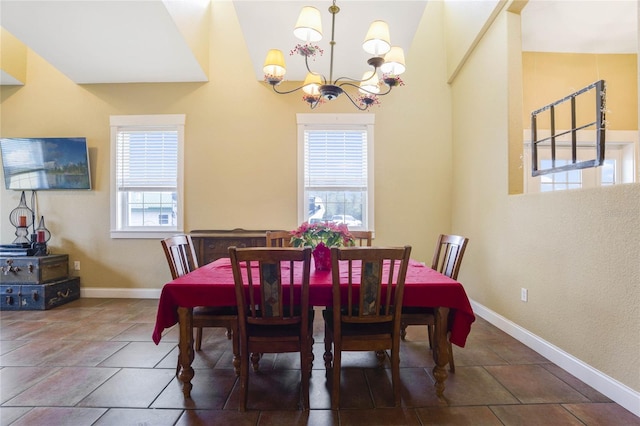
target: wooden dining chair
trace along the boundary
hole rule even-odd
[[[371,246],[372,244],[372,231],[349,231],[353,237],[355,241],[354,241],[356,246]]]
[[[411,246],[401,247],[332,247],[332,306],[323,311],[325,323],[325,365],[328,370],[332,367],[332,380],[331,403],[332,409],[338,409],[340,400],[341,361],[343,351],[375,351],[381,364],[386,357],[386,351],[390,350],[393,396],[396,407],[400,404],[399,350],[400,340],[400,319],[405,279],[411,250]]]
[[[466,247],[469,240],[464,236],[442,234],[438,237],[433,257],[431,268],[455,280],[456,280],[459,272]],[[426,325],[427,327],[430,347],[433,348],[433,341],[435,333],[435,313],[433,308],[409,307],[405,306],[402,311],[401,328],[401,338],[404,340],[406,336],[406,327],[412,325]],[[449,347],[449,368],[451,372],[455,372],[455,367],[453,355],[452,345],[447,339]]]
[[[240,349],[240,393],[239,410],[245,411],[247,407],[250,354],[300,352],[302,406],[304,410],[309,410],[309,387],[313,356],[312,348],[313,340],[313,311],[309,304],[309,284],[311,257],[311,248],[274,247],[258,248],[242,248],[230,247],[229,251],[234,279],[238,313]]]
[[[289,231],[266,231],[266,247],[291,247],[291,240],[292,236]]]
[[[234,368],[239,375],[239,352],[237,332],[237,310],[235,306],[221,307],[207,307],[203,306],[193,308],[193,326],[196,330],[195,348],[196,352],[201,350],[203,327],[221,327],[226,329],[226,334],[227,338],[232,340],[232,346],[234,357]],[[191,236],[187,234],[180,234],[160,240],[170,269],[173,280],[198,268],[198,263]]]

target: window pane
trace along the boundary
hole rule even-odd
[[[175,226],[176,214],[176,192],[127,192],[127,221],[130,226]]]
[[[309,222],[328,221],[332,221],[336,223],[345,223],[350,227],[361,227],[363,226],[366,209],[365,210],[366,191],[317,191],[309,188],[306,193],[309,204],[309,215],[307,219]]]
[[[566,179],[570,182],[576,183],[580,183],[581,181],[582,171],[580,170],[573,170],[568,172],[568,179]]]
[[[616,161],[612,159],[606,159],[601,169],[601,185],[613,185],[617,182],[615,180],[616,170]]]

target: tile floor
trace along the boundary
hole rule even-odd
[[[341,410],[332,411],[322,358],[322,323],[316,323],[314,349],[316,357],[311,384],[311,410],[307,413],[298,409],[299,377],[296,354],[265,356],[261,361],[261,372],[250,377],[249,410],[244,413],[237,412],[236,378],[231,365],[230,343],[219,329],[206,329],[202,351],[196,354],[192,399],[184,400],[175,372],[178,334],[176,326],[167,332],[158,347],[150,341],[157,305],[157,300],[111,299],[81,299],[48,311],[0,312],[0,425],[11,425],[299,425],[640,425],[640,419],[480,318],[474,324],[465,349],[454,347],[457,371],[446,380],[445,401],[435,397],[431,372],[433,364],[423,327],[410,327],[401,353],[402,407],[393,408],[388,363],[384,369],[377,368],[374,353],[353,353],[344,355]]]

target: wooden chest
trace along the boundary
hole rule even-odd
[[[80,297],[80,279],[77,277],[60,280],[43,284],[6,284],[0,285],[0,310],[47,310],[77,299]]]
[[[229,256],[228,249],[231,245],[239,248],[246,247],[264,247],[266,244],[266,231],[259,230],[255,230],[233,229],[235,230],[195,230],[190,232],[200,267],[217,259]]]
[[[30,256],[0,257],[0,284],[43,284],[48,282],[59,281],[68,277],[69,269],[68,254],[56,254],[58,255],[38,256]]]

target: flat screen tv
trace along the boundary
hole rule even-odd
[[[72,138],[0,138],[0,148],[6,189],[19,190],[78,190],[91,189],[91,185],[88,146],[84,137],[76,137]]]

